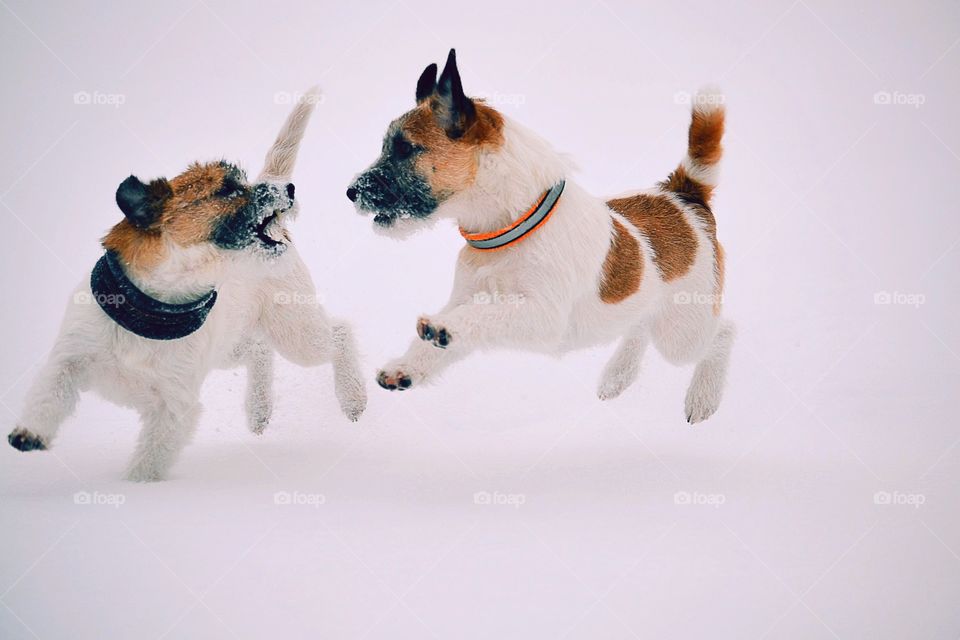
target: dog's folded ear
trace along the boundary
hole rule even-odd
[[[445,66],[437,82],[436,91],[436,99],[434,103],[434,113],[439,126],[444,129],[449,137],[455,139],[461,137],[470,127],[476,119],[476,110],[473,101],[464,94],[460,76],[457,67],[455,50],[451,49]]]
[[[172,194],[172,190],[167,180],[162,178],[154,180],[148,184],[144,183],[135,176],[131,175],[120,184],[116,192],[116,201],[119,207],[131,224],[140,229],[147,229],[157,220],[165,202]]]
[[[438,66],[434,63],[432,63],[425,68],[418,81],[416,89],[416,102],[419,104],[426,100],[433,95],[436,89]]]

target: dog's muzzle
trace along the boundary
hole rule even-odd
[[[214,242],[222,248],[236,250],[253,246],[265,251],[269,254],[279,254],[285,250],[288,239],[282,221],[283,214],[292,209],[295,202],[295,186],[291,183],[284,184],[260,183],[251,188],[250,202],[234,215],[224,218],[213,235]]]
[[[352,202],[360,213],[374,213],[374,223],[382,227],[390,227],[397,219],[410,218],[426,218],[438,207],[438,201],[433,195],[430,185],[414,171],[401,167],[395,167],[386,162],[375,166],[359,176],[346,190],[346,196]]]

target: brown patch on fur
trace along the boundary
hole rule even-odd
[[[474,121],[460,138],[451,139],[438,124],[434,112],[434,100],[424,102],[405,116],[401,126],[409,142],[425,148],[416,161],[416,168],[429,182],[436,198],[442,200],[468,187],[473,183],[478,167],[478,152],[485,148],[496,148],[503,144],[503,117],[494,109],[478,101],[474,101],[476,116]]]
[[[608,206],[625,217],[647,237],[655,254],[653,258],[666,282],[682,276],[690,269],[694,261],[697,244],[697,240],[693,230],[680,209],[666,197],[661,195],[638,194],[630,197],[614,199],[607,202]]]
[[[694,108],[688,134],[688,157],[696,165],[707,167],[717,164],[720,160],[722,153],[722,146],[721,142],[725,125],[725,113],[723,108]],[[659,186],[663,189],[677,193],[684,201],[708,207],[713,191],[713,187],[698,181],[689,175],[681,165]]]
[[[215,162],[204,164],[195,163],[185,171],[168,182],[173,194],[164,201],[158,220],[148,229],[139,229],[125,219],[114,226],[102,240],[103,248],[116,251],[127,265],[136,270],[146,270],[158,265],[165,257],[164,235],[184,247],[208,241],[217,223],[222,218],[235,213],[248,202],[245,197],[226,199],[213,197],[233,168],[225,163]]]
[[[613,219],[613,234],[611,238],[610,247],[604,261],[599,290],[600,297],[603,302],[611,304],[620,302],[638,291],[642,280],[643,263],[640,246],[635,237],[618,220]]]
[[[144,272],[157,266],[162,262],[165,255],[165,247],[161,232],[153,229],[145,231],[136,228],[125,219],[114,226],[102,240],[102,244],[105,249],[117,252],[124,263],[135,271]]]
[[[719,162],[722,152],[721,140],[724,132],[724,125],[725,115],[723,109],[702,109],[694,108],[688,135],[688,155],[696,162],[703,165],[712,165]]]
[[[708,206],[713,192],[713,187],[700,182],[691,177],[682,166],[680,166],[670,174],[667,179],[658,185],[662,190],[674,192],[683,200],[689,203],[704,206]]]
[[[166,201],[161,217],[161,227],[179,244],[186,246],[197,244],[208,240],[219,219],[232,214],[246,204],[246,198],[239,197],[228,200],[212,197],[219,189],[230,170],[230,166],[219,163],[195,164],[169,182],[174,194]]]

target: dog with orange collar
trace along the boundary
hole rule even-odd
[[[657,187],[608,199],[593,197],[571,180],[569,163],[544,140],[482,101],[465,96],[453,49],[439,78],[437,64],[427,66],[416,85],[416,106],[389,124],[381,156],[348,187],[347,195],[360,213],[373,213],[374,230],[390,236],[405,236],[440,218],[454,219],[467,243],[459,255],[451,299],[439,313],[418,319],[416,336],[406,353],[379,370],[376,381],[387,390],[405,390],[434,380],[441,371],[478,348],[499,347],[553,353],[621,341],[599,380],[598,396],[604,400],[617,397],[636,380],[644,351],[650,342],[673,364],[697,363],[685,400],[686,421],[694,424],[711,416],[719,407],[735,330],[721,315],[724,263],[710,200],[716,184],[724,122],[723,96],[716,92],[700,92],[694,98],[687,153],[677,168]]]

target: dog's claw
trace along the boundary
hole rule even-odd
[[[25,452],[36,450],[46,450],[47,446],[40,437],[33,434],[23,429],[17,428],[7,436],[9,444],[20,451]]]

